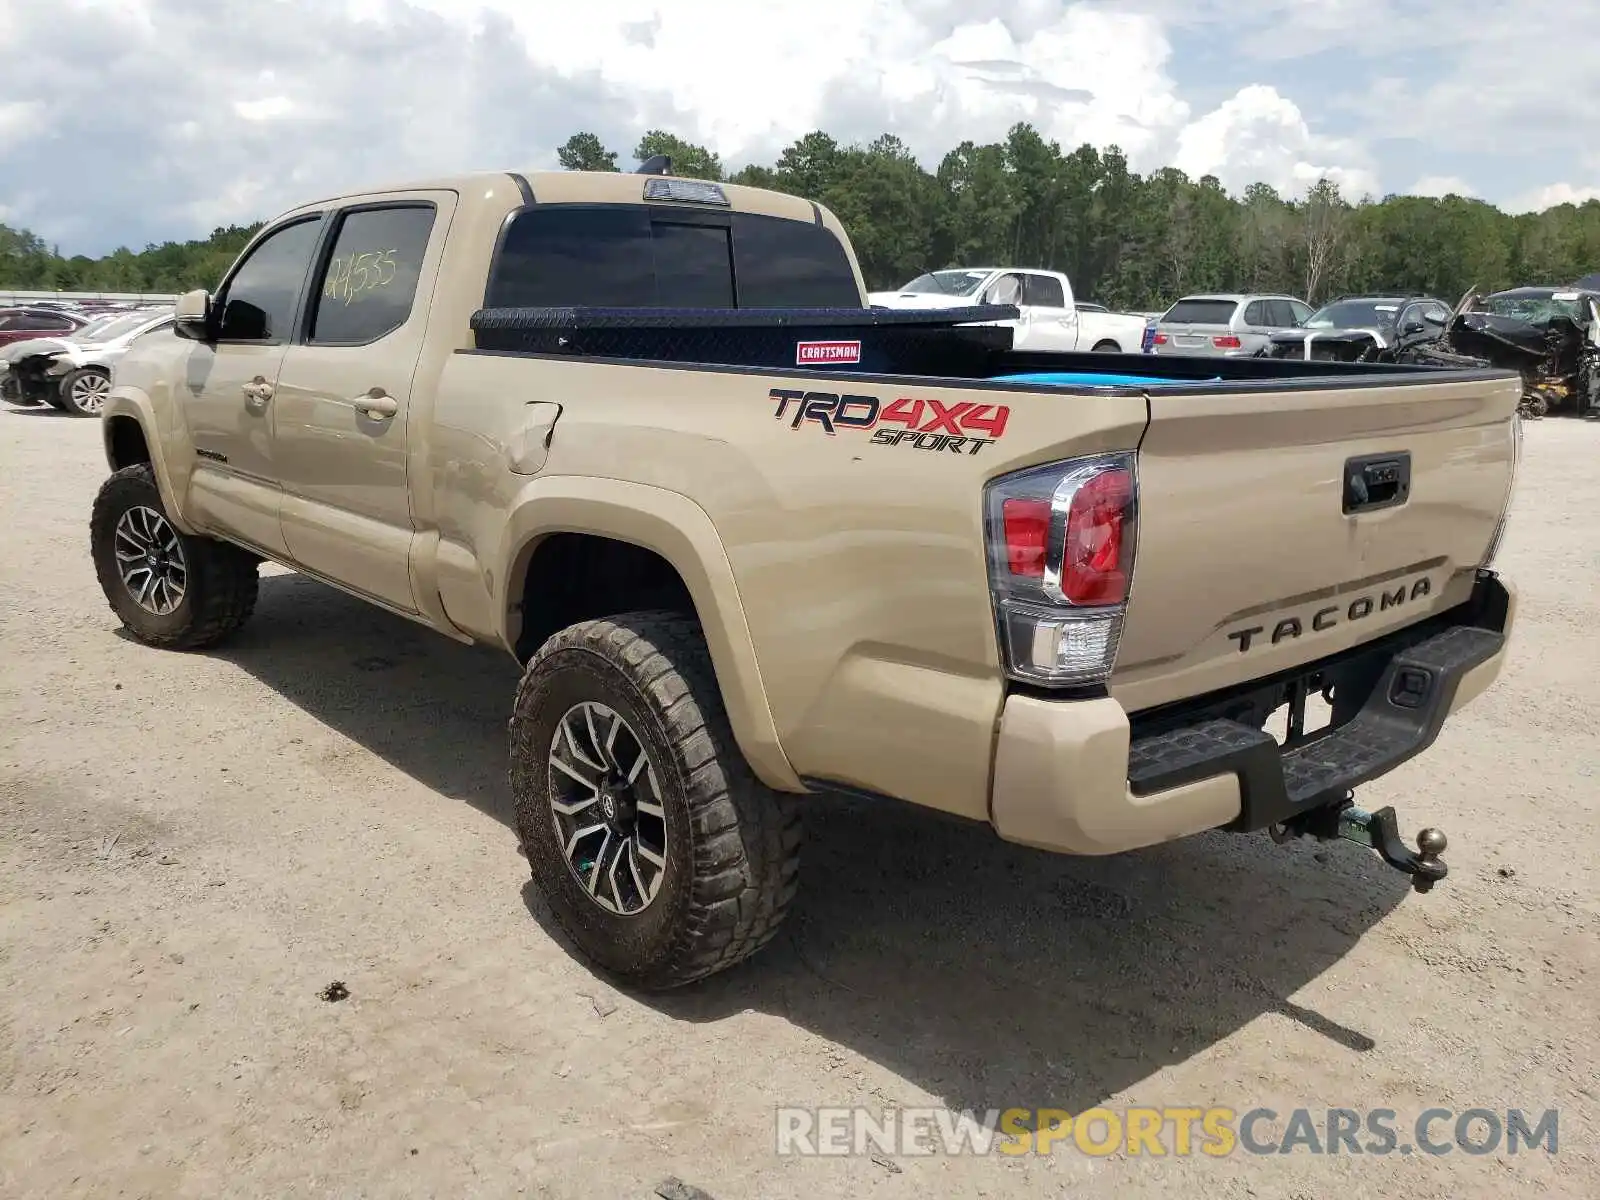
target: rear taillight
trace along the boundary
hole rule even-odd
[[[1131,581],[1137,534],[1136,474],[1133,454],[1115,454],[1065,461],[992,480],[986,491],[986,528],[991,584],[1007,674],[1020,681],[1056,686],[1104,683],[1114,666]]]
[[[1045,500],[1013,498],[1004,501],[1002,507],[1004,533],[1008,572],[1019,577],[1043,577],[1051,511],[1050,503]]]
[[[1154,335],[1153,343],[1159,345],[1164,345],[1168,343],[1168,335],[1159,332]]]
[[[1232,335],[1221,335],[1212,338],[1214,347],[1220,349],[1236,349],[1241,348],[1242,344],[1241,340],[1238,336]]]

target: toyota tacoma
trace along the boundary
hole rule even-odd
[[[1214,830],[1348,840],[1370,847],[1425,890],[1446,873],[1437,829],[1405,844],[1392,809],[1358,809],[1352,791],[1427,749],[1451,714],[1491,685],[1504,664],[1516,593],[1493,569],[1519,460],[1518,378],[1510,372],[1277,360],[1032,353],[1012,347],[1015,307],[896,312],[870,307],[853,248],[835,215],[803,197],[674,177],[661,162],[640,173],[484,173],[322,198],[268,221],[213,290],[181,297],[172,330],[143,337],[122,360],[100,416],[110,472],[92,508],[89,549],[110,607],[135,638],[183,650],[220,643],[251,616],[261,561],[273,560],[458,641],[499,647],[524,670],[509,712],[509,778],[522,850],[553,913],[594,965],[641,988],[672,988],[735,964],[771,939],[795,893],[804,812],[830,791],[901,800],[988,824],[1001,839],[1064,854],[1105,856]]]

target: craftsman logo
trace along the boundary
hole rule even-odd
[[[870,444],[974,455],[1003,436],[1010,415],[1008,406],[959,401],[946,402],[929,398],[898,398],[886,404],[877,396],[771,388],[768,399],[775,402],[774,419],[787,420],[792,431],[815,426],[831,438],[842,432],[871,431]]]
[[[1286,617],[1277,621],[1270,630],[1263,624],[1231,631],[1226,636],[1244,653],[1261,644],[1275,645],[1302,637],[1308,632],[1323,632],[1344,623],[1362,620],[1377,612],[1383,612],[1431,596],[1431,581],[1425,576],[1409,584],[1401,582],[1377,592],[1356,597],[1347,603],[1325,606],[1307,614]]]
[[[845,363],[858,364],[861,360],[861,343],[857,341],[798,342],[796,350],[796,365],[801,366]]]

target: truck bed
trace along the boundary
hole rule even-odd
[[[1258,391],[1263,383],[1286,389],[1327,387],[1331,379],[1367,386],[1416,384],[1420,379],[1458,381],[1504,377],[1502,371],[1301,360],[1014,351],[1009,327],[972,324],[1017,318],[1016,306],[990,305],[919,311],[849,308],[483,308],[470,319],[478,351],[585,359],[617,363],[660,364],[801,374],[900,377],[926,383],[944,381],[988,388],[1037,390],[1040,386],[1134,389],[1180,384],[1205,392]]]

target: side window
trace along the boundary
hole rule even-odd
[[[1245,310],[1244,317],[1244,323],[1249,326],[1256,327],[1263,327],[1271,324],[1267,309],[1267,302],[1258,300],[1249,303]]]
[[[29,323],[35,329],[43,331],[71,331],[77,327],[70,319],[56,314],[36,314]]]
[[[1292,324],[1299,325],[1304,325],[1314,311],[1310,307],[1298,301],[1290,300],[1289,305],[1294,319]]]
[[[276,230],[253,249],[226,285],[221,301],[222,313],[217,336],[221,341],[274,341],[288,339],[296,302],[307,275],[321,219],[313,216]]]
[[[437,213],[431,205],[399,205],[351,212],[342,217],[330,259],[319,280],[309,340],[314,343],[365,344],[381,339],[405,323],[412,310],[423,260]]]
[[[1290,301],[1281,299],[1268,302],[1268,324],[1274,328],[1290,328],[1299,323]]]
[[[739,305],[747,307],[860,307],[861,298],[856,279],[841,242],[827,229],[804,221],[741,212],[732,217],[733,241]]]
[[[12,330],[19,328],[16,317],[12,315],[0,315],[0,332]]]
[[[1426,306],[1426,315],[1435,322],[1442,325],[1448,323],[1451,311],[1442,304],[1436,303],[1431,303]]]
[[[990,285],[984,297],[984,303],[1003,305],[1018,305],[1022,303],[1022,288],[1020,276],[1014,274],[1007,274],[999,277]]]
[[[1060,281],[1050,276],[1038,274],[1028,274],[1023,277],[1023,303],[1032,306],[1061,309],[1065,307],[1065,297]]]

